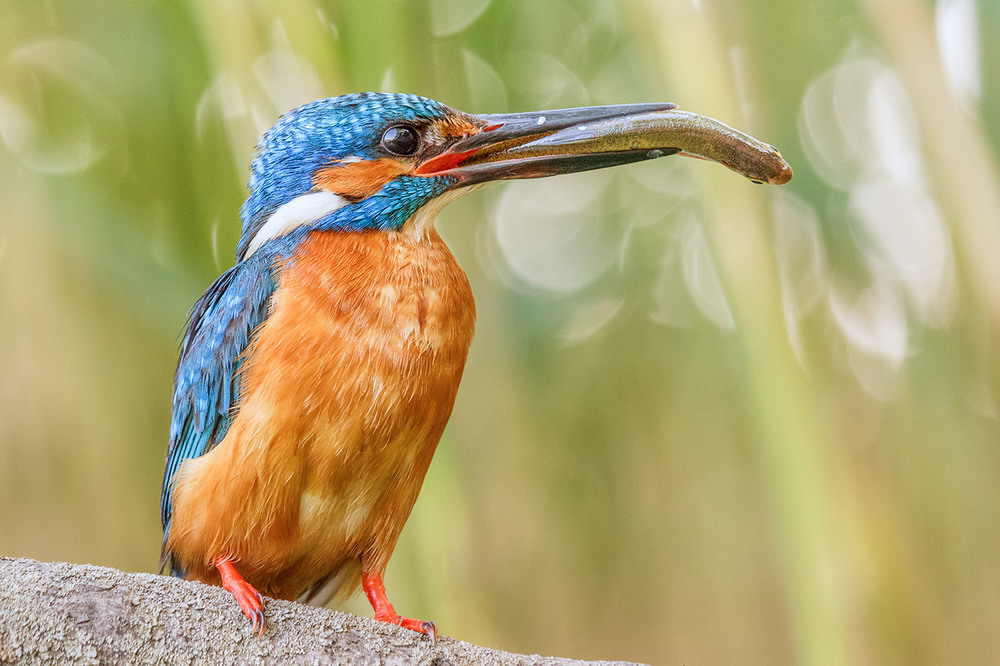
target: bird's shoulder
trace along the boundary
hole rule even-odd
[[[183,460],[200,456],[213,448],[224,436],[238,407],[239,389],[237,377],[244,353],[252,338],[253,333],[266,318],[268,307],[276,287],[275,258],[261,252],[234,266],[219,276],[198,300],[192,309],[181,345],[181,352],[174,379],[169,446],[162,493],[161,516],[164,525],[168,525],[170,514],[170,489],[175,474]]]

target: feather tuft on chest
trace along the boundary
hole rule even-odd
[[[357,354],[376,353],[406,364],[427,356],[458,355],[463,360],[470,344],[475,322],[475,307],[467,277],[436,232],[420,238],[398,232],[358,233],[329,233],[315,232],[281,271],[272,314],[296,332],[293,337],[306,345],[353,345]]]

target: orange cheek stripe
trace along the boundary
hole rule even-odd
[[[361,200],[378,192],[385,184],[399,176],[413,170],[410,166],[389,158],[373,159],[321,168],[313,175],[313,185],[354,201]]]
[[[475,151],[469,151],[464,153],[444,153],[416,166],[388,158],[342,163],[333,163],[329,166],[319,169],[313,176],[313,185],[331,192],[352,201],[362,200],[378,192],[385,184],[401,175],[407,174],[422,175],[434,175],[455,166]],[[462,117],[451,117],[435,122],[435,128],[441,135],[451,137],[464,137],[483,131],[480,127]]]

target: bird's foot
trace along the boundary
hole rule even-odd
[[[393,616],[380,617],[376,614],[376,619],[380,621],[396,624],[407,629],[428,635],[433,643],[436,642],[436,624],[432,621],[425,621],[401,616],[393,612]]]
[[[231,559],[224,556],[216,559],[214,563],[220,574],[222,582],[222,587],[232,594],[246,617],[251,620],[253,630],[259,634],[263,634],[266,626],[263,608],[263,603],[261,594],[241,576],[235,568]]]
[[[436,642],[436,624],[431,621],[424,621],[400,616],[395,610],[387,597],[381,575],[365,571],[362,575],[362,582],[363,588],[375,612],[375,620],[395,624],[407,629],[428,635],[432,642]]]

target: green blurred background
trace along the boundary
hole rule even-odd
[[[997,177],[1000,5],[969,0],[765,0],[447,0],[91,2],[0,0],[0,554],[154,571],[159,553],[158,500],[178,342],[189,306],[232,260],[251,147],[282,112],[315,98],[362,90],[415,91],[470,112],[505,112],[593,104],[664,101],[723,120],[778,146],[796,171],[789,186],[759,187],[716,165],[675,157],[603,172],[493,186],[449,206],[437,224],[474,283],[480,322],[454,415],[388,572],[389,595],[404,614],[435,619],[444,634],[514,651],[667,663],[977,663],[995,658],[1000,641],[1000,410],[1000,181]],[[371,615],[357,598],[347,608]]]

